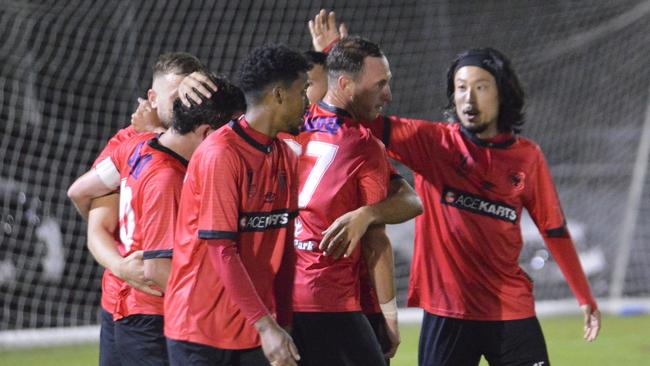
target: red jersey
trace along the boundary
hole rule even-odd
[[[359,296],[360,286],[359,271],[361,251],[359,246],[348,258],[334,259],[324,256],[318,248],[323,233],[335,219],[348,212],[383,200],[387,194],[389,175],[389,165],[383,145],[367,129],[353,121],[347,113],[321,102],[311,106],[305,118],[304,131],[294,140],[302,147],[298,170],[300,185],[299,205],[300,211],[296,224],[296,236],[294,245],[296,250],[296,269],[293,301],[294,311],[307,312],[348,312],[361,310]]]
[[[520,226],[521,211],[526,208],[535,222],[581,303],[594,303],[565,224],[565,219],[545,160],[539,147],[529,140],[509,134],[502,134],[491,140],[480,140],[457,124],[435,123],[391,117],[368,124],[375,134],[384,137],[391,156],[410,167],[415,174],[415,189],[424,203],[424,213],[416,218],[415,243],[409,290],[408,305],[424,308],[427,312],[441,316],[473,320],[512,320],[534,316],[533,286],[530,279],[517,263],[523,244]]]
[[[119,178],[120,186],[120,215],[119,226],[121,243],[119,247],[121,253],[126,256],[137,250],[143,250],[146,258],[171,258],[174,238],[173,230],[176,222],[178,203],[187,163],[186,159],[160,144],[155,134],[149,133],[137,136],[121,145],[106,159],[99,164],[96,169],[101,170],[100,176],[107,185]],[[163,299],[136,290],[125,283],[121,287],[114,315],[115,321],[134,314],[163,315]],[[106,166],[112,164],[115,172],[120,172],[118,177],[108,175]]]
[[[277,292],[291,288],[291,281],[284,283],[274,282],[279,271],[287,259],[286,252],[291,250],[293,235],[288,229],[297,209],[297,179],[295,175],[297,157],[283,141],[270,138],[250,128],[245,120],[240,119],[209,135],[193,154],[182,192],[171,273],[165,298],[165,335],[171,339],[201,344],[222,349],[246,349],[260,346],[259,335],[232,299],[211,262],[208,253],[208,240],[228,239],[237,242],[240,258],[258,295],[271,314],[289,311],[277,303],[287,300],[275,297]]]
[[[103,309],[112,314],[115,312],[118,294],[124,282],[113,274],[110,270],[105,269],[102,278],[102,290],[101,305]],[[94,169],[98,163],[110,156],[113,152],[121,143],[130,139],[137,135],[137,133],[133,127],[129,126],[118,131],[108,142],[94,162],[92,166]],[[114,234],[116,246],[120,246],[119,237],[119,230],[116,230]]]

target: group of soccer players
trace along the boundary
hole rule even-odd
[[[254,50],[242,63],[237,86],[211,73],[194,57],[185,53],[162,54],[155,66],[152,87],[132,117],[132,125],[114,135],[88,172],[76,180],[67,192],[82,216],[88,220],[88,248],[105,270],[102,282],[102,317],[99,365],[386,365],[400,344],[393,274],[393,253],[383,226],[417,217],[408,305],[424,308],[419,351],[419,365],[477,365],[482,355],[493,365],[549,365],[545,342],[535,314],[531,279],[517,266],[522,244],[519,222],[524,207],[531,214],[585,313],[585,340],[595,340],[600,327],[600,315],[577,257],[544,157],[536,144],[518,135],[523,121],[524,94],[507,57],[492,48],[473,49],[460,54],[448,70],[446,116],[455,123],[435,123],[380,114],[391,99],[391,67],[378,45],[361,37],[348,36],[344,25],[337,27],[334,13],[321,11],[308,23],[315,50],[302,54],[283,45],[266,45]],[[414,170],[415,192],[391,166],[388,155]]]

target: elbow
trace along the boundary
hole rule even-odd
[[[71,201],[76,202],[78,201],[81,196],[81,192],[76,183],[75,181],[68,189],[67,192],[67,196]]]
[[[424,208],[422,202],[420,198],[417,194],[414,193],[412,208],[414,214],[413,217],[421,215],[424,211]]]

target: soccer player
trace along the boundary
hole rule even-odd
[[[297,133],[307,106],[306,94],[308,63],[301,54],[281,45],[267,45],[254,50],[241,65],[239,84],[245,94],[247,107],[245,115],[208,137],[196,152],[188,168],[187,177],[182,191],[172,269],[165,299],[165,334],[168,339],[170,360],[173,365],[295,365],[300,356],[291,338],[283,328],[291,324],[291,297],[295,257],[293,253],[293,221],[297,208],[296,154],[283,142],[275,137],[280,132]]]
[[[125,257],[119,251],[119,233],[116,229],[118,220],[119,194],[116,192],[93,200],[88,215],[88,247],[92,255],[105,269],[102,279],[100,351],[100,366],[121,365],[115,345],[113,313],[115,310],[117,295],[124,281],[137,290],[156,296],[162,296],[161,292],[150,287],[152,283],[144,279],[143,251],[136,251]],[[146,100],[138,99],[139,104],[136,112],[131,115],[132,125],[119,131],[108,143],[93,164],[93,168],[111,154],[117,146],[141,132],[157,130],[164,130],[171,125],[171,104],[181,79],[190,73],[205,68],[197,58],[187,53],[175,52],[160,55],[153,67],[153,77],[152,86],[148,91]],[[67,194],[72,197],[78,194],[75,184],[72,184]]]
[[[161,290],[165,289],[170,266],[178,201],[188,160],[198,145],[207,134],[226,123],[234,112],[243,109],[243,96],[239,90],[222,79],[214,78],[214,82],[219,88],[212,98],[198,106],[187,108],[178,100],[174,105],[173,124],[169,130],[158,137],[152,133],[141,134],[123,143],[108,157],[97,165],[93,175],[86,175],[78,181],[82,194],[81,199],[77,199],[78,207],[86,207],[86,201],[120,187],[120,221],[119,226],[122,245],[121,251],[127,255],[136,250],[144,250],[144,276]],[[163,328],[163,298],[148,295],[124,284],[120,290],[114,316],[115,322],[115,340],[120,356],[121,363],[125,365],[164,365],[168,363]]]
[[[420,339],[419,365],[477,365],[482,354],[491,364],[547,365],[549,361],[542,331],[535,315],[532,281],[517,263],[522,246],[520,223],[523,208],[529,212],[577,299],[584,316],[584,339],[594,341],[600,329],[600,315],[575,250],[545,158],[536,143],[518,135],[524,122],[524,93],[509,60],[500,52],[490,47],[463,52],[452,63],[448,71],[446,116],[454,123],[436,123],[392,117],[368,124],[378,136],[383,136],[391,156],[413,169],[415,176],[415,188],[427,207],[424,214],[416,220],[415,248],[410,281],[408,305],[425,309]]]
[[[294,334],[305,365],[349,365],[384,364],[384,357],[377,340],[370,336],[373,332],[368,321],[361,311],[359,289],[359,267],[362,254],[359,247],[347,257],[336,260],[318,248],[326,228],[337,218],[348,212],[384,200],[388,190],[389,173],[388,162],[382,144],[354,120],[351,115],[340,107],[350,107],[350,100],[373,99],[383,103],[390,101],[389,71],[383,55],[377,46],[360,38],[349,38],[347,43],[337,45],[328,57],[328,89],[323,101],[311,106],[302,132],[295,140],[302,148],[299,170],[301,189],[299,199],[300,214],[297,223],[295,247],[297,255],[296,277],[294,289]],[[378,291],[394,298],[394,287],[392,275],[392,250],[380,251],[380,261],[388,259],[391,265],[391,271],[376,274]],[[370,91],[367,87],[368,80],[383,80],[380,87]],[[363,247],[371,247],[375,243],[363,241]],[[339,336],[346,333],[345,339]]]

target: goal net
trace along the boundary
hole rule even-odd
[[[311,44],[306,22],[322,7],[336,10],[339,19],[346,22],[351,33],[362,35],[379,43],[387,55],[394,76],[392,101],[388,113],[440,121],[445,99],[445,71],[451,59],[463,49],[490,45],[510,56],[527,92],[527,121],[522,134],[538,142],[546,154],[585,270],[598,299],[647,298],[650,294],[650,177],[647,164],[650,135],[650,2],[641,0],[557,2],[420,0],[340,1],[179,1],[167,0],[119,1],[62,0],[46,2],[4,1],[0,7],[0,190],[0,332],[34,329],[82,327],[98,324],[101,270],[85,247],[85,225],[66,198],[66,188],[87,169],[107,139],[127,121],[150,84],[152,63],[162,52],[185,51],[196,55],[212,70],[234,77],[239,62],[254,47],[269,42],[281,42],[306,50]],[[525,245],[520,264],[534,279],[537,300],[572,300],[571,293],[531,222],[523,221]],[[397,252],[399,303],[403,306],[412,250],[412,224],[389,228]]]

